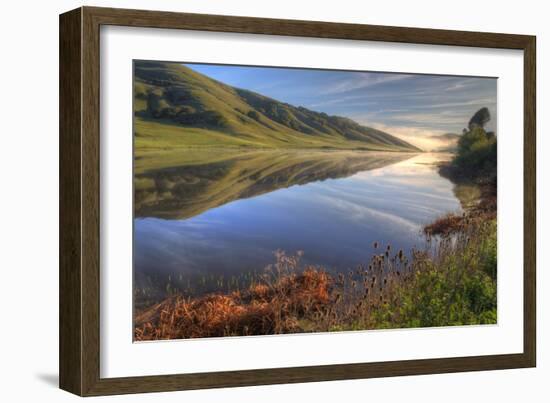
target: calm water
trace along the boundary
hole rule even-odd
[[[280,249],[290,253],[300,250],[304,252],[303,261],[322,266],[331,271],[342,271],[368,261],[373,252],[373,241],[407,251],[414,246],[423,246],[422,226],[444,213],[460,210],[460,204],[453,192],[453,184],[438,175],[435,163],[450,156],[439,154],[404,155],[371,153],[314,153],[307,155],[263,152],[240,155],[203,164],[192,163],[142,172],[137,180],[144,184],[136,187],[136,209],[134,247],[135,284],[160,297],[165,289],[166,281],[182,285],[206,277],[212,279],[218,276],[238,276],[250,271],[258,271],[274,261],[273,252]],[[206,292],[216,290],[216,283],[211,280]]]

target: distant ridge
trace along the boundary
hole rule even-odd
[[[134,100],[136,151],[141,151],[190,146],[221,146],[264,148],[311,148],[417,152],[421,150],[411,144],[383,131],[361,125],[348,118],[329,115],[281,102],[254,92],[233,87],[212,79],[178,63],[135,61],[134,66]]]

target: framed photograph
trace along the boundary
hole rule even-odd
[[[535,288],[535,82],[535,36],[83,7],[60,15],[60,388],[82,396],[533,367],[536,361]]]

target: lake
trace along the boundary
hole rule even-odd
[[[283,250],[289,255],[303,250],[302,263],[322,267],[331,272],[341,272],[370,260],[375,240],[384,246],[391,244],[394,250],[403,249],[407,254],[411,248],[424,246],[422,227],[444,213],[461,211],[460,203],[453,191],[453,184],[438,174],[436,165],[439,161],[451,159],[449,154],[424,153],[420,154],[336,151],[204,151],[190,150],[163,157],[136,161],[135,186],[134,251],[134,276],[135,294],[143,303],[157,301],[173,290],[193,294],[227,290],[236,285],[242,284],[275,260],[274,251]]]

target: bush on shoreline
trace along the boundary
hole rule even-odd
[[[497,168],[497,139],[495,133],[486,131],[485,125],[490,121],[491,117],[487,108],[481,108],[472,118],[469,123],[468,128],[464,130],[458,141],[457,153],[450,165],[442,167],[441,174],[456,182],[469,181],[473,181],[479,184],[496,186]]]

